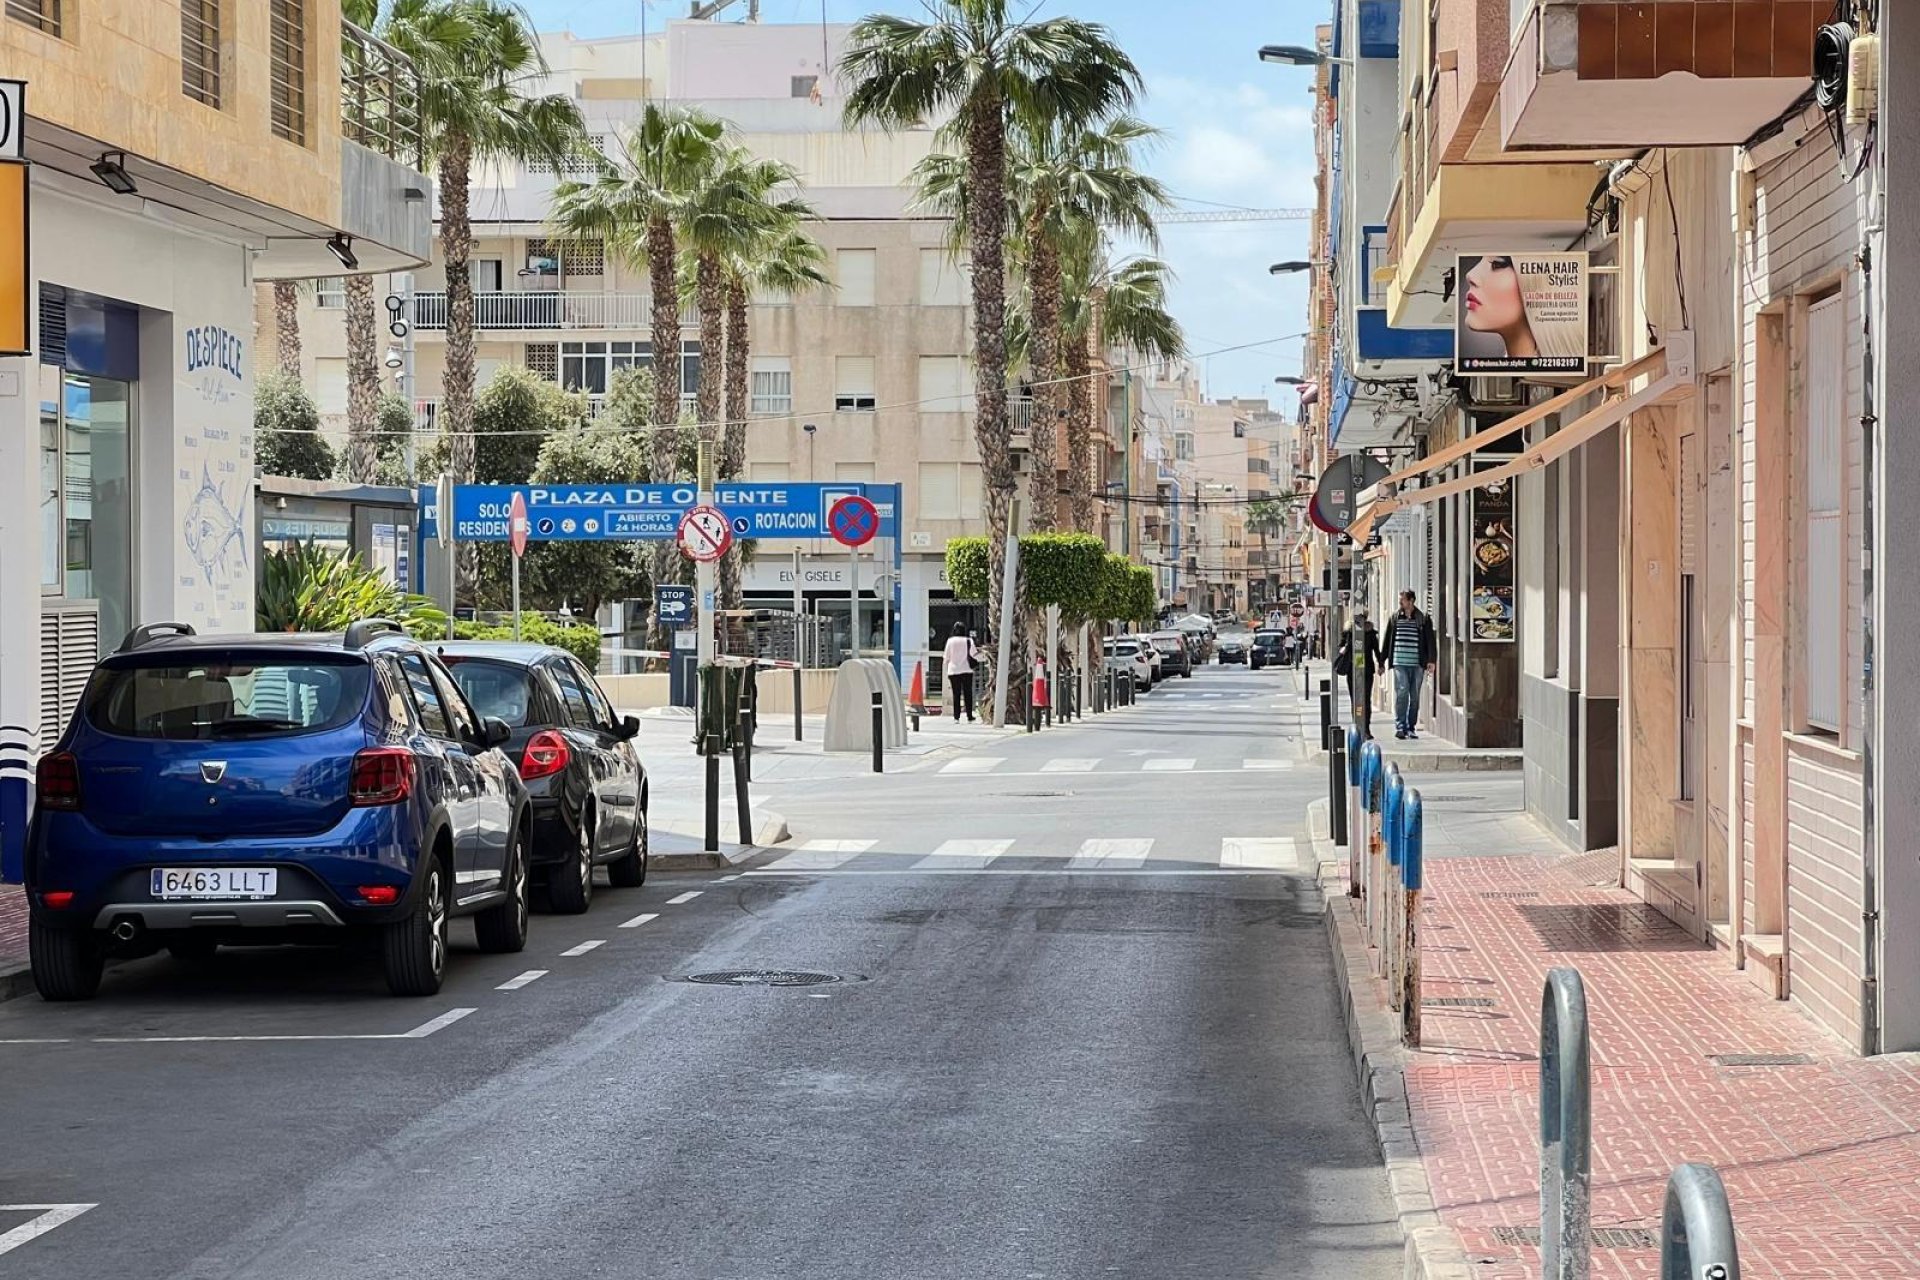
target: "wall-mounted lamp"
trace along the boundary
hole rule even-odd
[[[89,169],[100,182],[116,194],[124,196],[136,194],[138,189],[136,183],[125,167],[125,152],[105,152]]]
[[[352,249],[352,239],[337,231],[326,243],[326,248],[346,270],[352,271],[358,269],[359,261]]]

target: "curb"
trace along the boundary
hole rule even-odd
[[[1486,751],[1453,753],[1383,753],[1384,762],[1398,765],[1403,773],[1516,772],[1523,768],[1523,756],[1520,752]],[[1309,755],[1308,760],[1325,768],[1328,753],[1322,748]]]
[[[773,811],[757,808],[753,811],[754,825],[752,844],[723,843],[718,853],[708,853],[703,850],[665,853],[649,851],[650,868],[666,871],[726,869],[747,861],[761,851],[786,842],[792,836],[786,817]],[[652,832],[700,842],[705,838],[704,816],[694,816],[682,824],[672,819],[653,819]],[[723,812],[723,826],[732,816]]]
[[[1321,863],[1319,878],[1323,899],[1323,915],[1336,974],[1336,984],[1362,1099],[1383,1157],[1404,1243],[1403,1280],[1469,1280],[1473,1273],[1458,1235],[1439,1218],[1411,1120],[1403,1076],[1409,1055],[1400,1043],[1397,1021],[1385,1004],[1383,993],[1372,978],[1366,946],[1347,906],[1345,860],[1332,845],[1316,835],[1313,842]]]
[[[36,993],[31,974],[30,965],[24,960],[0,963],[0,1003]]]

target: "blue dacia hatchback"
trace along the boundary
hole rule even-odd
[[[378,937],[388,986],[399,995],[432,995],[444,979],[450,916],[472,915],[482,950],[519,952],[527,937],[527,793],[502,747],[510,730],[496,719],[482,719],[436,657],[395,623],[376,619],[353,624],[344,635],[277,634],[201,636],[179,622],[143,625],[95,669],[64,735],[38,765],[36,805],[26,856],[32,973],[47,1000],[89,999],[96,991],[109,953],[146,954],[164,947],[180,958],[202,958],[223,944],[326,941],[357,930]]]

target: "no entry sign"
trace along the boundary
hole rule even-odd
[[[851,495],[839,499],[829,511],[829,531],[834,540],[848,547],[863,546],[874,539],[880,528],[880,517],[875,504],[863,496]]]
[[[516,559],[524,555],[530,534],[531,527],[524,496],[517,491],[511,500],[509,525],[512,554]]]
[[[735,536],[726,513],[711,504],[692,507],[682,518],[677,529],[677,542],[683,553],[696,562],[709,562],[719,560],[731,547]]]

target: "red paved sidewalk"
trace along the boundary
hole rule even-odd
[[[1418,1146],[1439,1215],[1463,1243],[1474,1276],[1487,1280],[1529,1280],[1539,1274],[1538,1250],[1495,1229],[1539,1227],[1537,1051],[1541,986],[1549,967],[1571,965],[1584,975],[1592,1034],[1594,1226],[1658,1230],[1666,1177],[1679,1162],[1704,1161],[1719,1167],[1733,1204],[1746,1280],[1920,1277],[1920,1054],[1862,1059],[1796,1008],[1770,999],[1717,953],[1695,943],[1626,892],[1596,885],[1611,876],[1612,856],[1431,859],[1423,915],[1425,998],[1490,998],[1491,1007],[1423,1007],[1426,1047],[1406,1061],[1405,1086]],[[1595,1249],[1594,1277],[1658,1277],[1658,1251],[1632,1247]],[[1712,1054],[1809,1054],[1810,1064],[1783,1067],[1723,1067]]]

